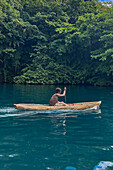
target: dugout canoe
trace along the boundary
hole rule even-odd
[[[78,103],[68,104],[68,106],[51,106],[47,105],[33,104],[14,104],[14,106],[16,109],[23,110],[58,110],[65,109],[78,110],[82,110],[91,108],[95,107],[99,108],[99,107],[101,103],[101,101],[96,101],[98,102],[86,102]]]

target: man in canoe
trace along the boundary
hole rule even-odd
[[[58,97],[62,97],[66,95],[66,87],[64,87],[64,91],[62,95],[61,92],[62,90],[60,88],[56,88],[56,92],[51,98],[49,102],[49,105],[52,106],[67,106],[67,104],[63,102],[59,102],[58,99]]]

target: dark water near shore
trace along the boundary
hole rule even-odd
[[[28,86],[20,85],[12,85],[0,85],[0,170],[65,170],[66,168],[73,167],[77,168],[77,170],[93,170],[96,165],[101,161],[107,162],[108,160],[111,164],[113,161],[113,87],[94,87],[72,86],[67,86],[67,103],[79,102],[92,101],[96,101],[101,100],[102,104],[100,110],[74,111],[65,110],[59,111],[48,111],[44,112],[32,111],[22,111],[16,110],[13,106],[14,103],[38,103],[43,104],[48,103],[51,96],[54,93],[56,86],[40,86],[26,85]],[[109,167],[108,169],[113,169],[113,167]],[[64,101],[64,97],[60,100]],[[59,86],[62,88],[64,86]]]

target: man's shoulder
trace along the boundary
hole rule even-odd
[[[51,96],[53,97],[57,96],[57,93],[56,93]]]
[[[57,93],[53,94],[58,97],[59,96],[61,96],[61,94]]]
[[[59,94],[57,93],[56,93],[52,96],[57,96]]]

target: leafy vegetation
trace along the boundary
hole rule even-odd
[[[10,83],[33,84],[84,84],[106,86],[113,86],[113,10],[112,3],[101,5],[103,4],[95,0],[57,0],[0,0],[0,82]]]

